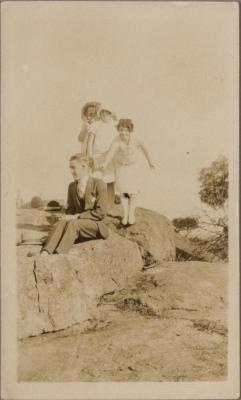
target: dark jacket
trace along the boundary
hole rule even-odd
[[[84,201],[80,200],[77,191],[77,181],[71,182],[68,188],[68,196],[67,201],[68,205],[66,210],[66,214],[79,214],[78,218],[83,219],[88,219],[96,221],[98,225],[100,233],[103,238],[107,238],[108,234],[108,229],[104,221],[107,213],[107,187],[105,183],[101,180],[94,178],[90,177],[88,180],[85,192]]]

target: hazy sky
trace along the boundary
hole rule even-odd
[[[68,157],[80,149],[77,139],[80,126],[80,109],[85,102],[95,100],[110,108],[120,117],[132,118],[135,125],[135,133],[145,141],[156,166],[153,173],[144,162],[140,172],[143,177],[143,189],[139,204],[154,209],[172,218],[181,215],[189,215],[199,206],[197,174],[200,168],[207,166],[221,154],[229,156],[235,123],[234,118],[237,105],[237,94],[236,90],[238,71],[237,67],[238,37],[238,9],[236,3],[227,3],[97,2],[67,2],[3,2],[3,49],[5,56],[3,64],[4,84],[5,135],[15,146],[17,187],[26,201],[36,194],[46,198],[66,198],[66,187],[71,178],[68,168]]]

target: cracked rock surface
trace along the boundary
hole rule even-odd
[[[105,294],[121,289],[127,285],[130,278],[142,269],[142,259],[137,245],[114,233],[106,240],[97,240],[75,245],[68,255],[37,256],[27,257],[27,249],[23,246],[18,248],[18,302],[19,306],[18,321],[18,337],[22,338],[67,328],[74,324],[82,322],[94,316],[99,299]]]

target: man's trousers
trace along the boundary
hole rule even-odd
[[[68,221],[64,220],[60,220],[48,239],[46,244],[43,249],[51,254],[55,251],[60,254],[63,253],[67,253],[77,239],[96,239],[101,237],[99,231],[98,224],[94,221],[87,219],[76,219],[78,218]]]

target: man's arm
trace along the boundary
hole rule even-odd
[[[103,181],[99,180],[97,184],[96,197],[96,202],[95,206],[92,210],[88,210],[81,213],[78,218],[81,219],[91,219],[96,221],[101,220],[106,216],[107,212],[107,187],[106,185]]]

